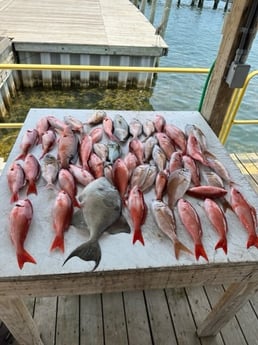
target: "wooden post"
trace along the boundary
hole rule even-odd
[[[199,0],[198,3],[197,7],[199,8],[203,8],[203,6],[204,0]]]
[[[166,0],[164,7],[163,14],[160,27],[160,31],[159,33],[162,38],[164,38],[169,17],[172,4],[172,0]]]
[[[195,6],[195,0],[192,0],[190,5],[191,7]]]
[[[224,27],[223,36],[216,61],[212,75],[208,87],[201,111],[201,113],[208,122],[216,135],[219,135],[225,115],[231,99],[234,89],[229,87],[225,80],[231,63],[235,58],[237,49],[238,49],[243,33],[243,28],[245,28],[247,23],[247,19],[251,8],[254,2],[247,0],[234,0],[231,11],[228,15],[226,23]],[[250,48],[251,45],[256,33],[257,21],[258,18],[257,11],[250,31],[250,37],[248,41],[249,46],[244,49]],[[246,58],[247,56],[248,50],[246,53]]]
[[[149,20],[152,25],[154,22],[156,10],[157,2],[157,0],[152,0],[151,7],[150,17]]]
[[[214,2],[213,9],[216,10],[218,6],[219,2],[219,0],[214,0]]]
[[[224,8],[224,12],[227,12],[228,8],[229,0],[226,0],[226,2]]]

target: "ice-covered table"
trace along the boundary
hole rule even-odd
[[[6,171],[20,151],[19,145],[25,130],[34,128],[39,119],[47,115],[53,115],[61,119],[66,115],[71,115],[85,122],[94,110],[48,109],[31,109],[25,121],[0,178],[0,257],[1,261],[0,274],[0,317],[6,324],[19,343],[31,345],[42,344],[37,329],[29,312],[22,301],[22,296],[50,296],[95,293],[144,289],[191,286],[213,284],[230,284],[218,305],[211,312],[198,330],[199,336],[214,335],[232,317],[257,287],[258,277],[257,267],[258,257],[258,249],[254,248],[246,249],[247,234],[231,210],[226,213],[229,228],[228,237],[228,255],[221,250],[213,250],[218,238],[204,213],[202,201],[191,199],[201,219],[203,230],[203,243],[209,258],[209,263],[202,258],[197,261],[194,256],[181,252],[178,261],[175,257],[171,241],[158,230],[150,213],[145,224],[142,228],[145,241],[145,247],[138,242],[132,246],[132,235],[124,233],[114,235],[104,234],[100,240],[102,259],[96,271],[92,272],[93,264],[74,257],[63,266],[64,260],[72,250],[87,239],[88,233],[71,226],[65,234],[65,254],[58,251],[50,252],[49,248],[53,238],[52,219],[51,213],[56,192],[45,188],[45,183],[42,178],[38,182],[38,195],[30,195],[34,210],[33,220],[24,246],[36,260],[37,265],[26,263],[21,271],[18,267],[14,248],[10,241],[8,216],[13,206],[10,202],[10,192],[7,185]],[[202,117],[198,112],[165,112],[160,112],[169,122],[184,130],[186,124],[194,124],[201,128],[207,137],[209,150],[227,167],[238,188],[253,206],[258,209],[257,196]],[[128,122],[135,117],[143,122],[147,119],[153,119],[158,112],[118,111],[106,111],[111,118],[120,113]],[[176,211],[178,237],[188,247],[193,249],[193,243],[180,222]],[[148,206],[154,197],[153,191],[146,194],[146,202]],[[41,146],[33,147],[32,153],[39,157]],[[25,198],[25,190],[20,195]]]

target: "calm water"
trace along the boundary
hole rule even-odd
[[[65,108],[115,109],[134,110],[197,110],[199,105],[202,91],[207,75],[167,74],[160,74],[151,90],[103,90],[99,89],[77,90],[51,90],[47,92],[40,90],[29,90],[20,92],[12,107],[10,114],[12,120],[19,121],[23,120],[30,108],[34,107]],[[178,9],[174,0],[165,37],[165,40],[169,46],[168,56],[160,58],[160,66],[181,67],[210,67],[215,59],[220,44],[222,27],[225,15],[223,11],[224,2],[220,1],[219,9],[212,10],[213,1],[204,0],[205,6],[202,10],[189,7],[190,0],[181,1],[181,5]],[[227,148],[230,152],[254,152],[257,148],[256,139],[258,128],[254,126],[238,126],[234,125],[226,144]],[[238,113],[237,118],[253,119],[258,117],[257,79],[251,82]],[[258,40],[255,39],[247,61],[251,66],[251,70],[258,69]],[[164,0],[158,0],[158,8],[155,25],[160,24]],[[10,142],[13,134],[7,137],[6,143]],[[148,17],[149,7],[145,13]]]

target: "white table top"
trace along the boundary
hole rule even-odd
[[[62,119],[66,115],[71,115],[85,122],[94,111],[90,110],[55,109],[31,109],[26,119],[0,178],[0,235],[1,239],[0,250],[0,258],[2,263],[0,267],[0,280],[16,278],[29,277],[33,280],[40,276],[54,276],[73,273],[90,272],[94,266],[94,262],[86,262],[74,257],[62,266],[65,259],[73,249],[87,240],[88,233],[71,226],[65,234],[65,254],[58,251],[49,252],[54,235],[51,212],[56,194],[51,190],[45,189],[45,181],[41,178],[38,182],[38,195],[28,195],[33,204],[34,212],[33,220],[25,244],[25,249],[36,259],[37,265],[26,263],[21,271],[18,267],[14,248],[11,243],[9,235],[9,223],[8,216],[13,206],[10,202],[10,192],[7,185],[6,173],[9,166],[20,151],[19,145],[25,130],[34,128],[39,119],[47,115],[53,115]],[[189,266],[194,268],[201,265],[209,267],[230,263],[235,264],[248,262],[253,263],[258,261],[258,250],[254,247],[246,249],[247,234],[232,211],[227,211],[226,215],[229,229],[228,236],[228,252],[226,256],[222,249],[214,250],[218,237],[205,215],[201,200],[187,197],[194,205],[201,219],[203,230],[203,243],[209,259],[209,264],[201,257],[198,262],[195,257],[180,251],[179,261],[175,259],[172,242],[158,230],[153,220],[151,212],[148,213],[146,222],[142,227],[143,234],[145,242],[145,246],[138,242],[133,246],[132,241],[132,234],[123,233],[115,235],[103,234],[100,239],[100,244],[102,252],[102,258],[96,272],[136,270],[152,268],[164,268]],[[257,196],[209,127],[206,122],[198,112],[169,112],[111,111],[106,110],[107,114],[112,118],[119,113],[128,121],[135,117],[143,122],[147,119],[153,119],[156,114],[162,114],[166,119],[168,123],[172,123],[184,130],[186,124],[194,124],[201,128],[207,137],[209,150],[228,168],[234,181],[238,183],[237,188],[241,191],[249,202],[258,209],[258,201]],[[176,212],[178,238],[193,251],[194,247],[192,240],[181,223]],[[153,190],[144,196],[148,207],[154,196]],[[31,151],[38,158],[41,152],[40,144]],[[25,188],[20,197],[26,197]]]

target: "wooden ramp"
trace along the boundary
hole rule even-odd
[[[45,345],[123,345],[128,344],[151,345],[258,345],[257,331],[258,327],[258,292],[249,301],[221,331],[216,337],[198,338],[195,331],[219,299],[226,288],[222,286],[211,286],[174,289],[147,290],[141,291],[81,296],[32,298],[28,298],[25,300],[38,326]],[[231,156],[258,192],[258,154],[254,153],[232,154]]]
[[[47,0],[43,1],[23,0],[0,0],[0,36],[10,38],[18,58],[18,63],[37,64],[97,65],[110,65],[141,66],[152,67],[156,65],[159,57],[166,54],[168,47],[162,38],[155,34],[155,29],[141,12],[128,0],[111,1],[107,0],[79,0],[75,2],[71,0]],[[24,85],[28,87],[39,85],[47,86],[60,85],[67,87],[74,86],[85,86],[89,84],[114,85],[125,86],[129,83],[144,87],[152,83],[152,74],[117,73],[73,72],[66,71],[53,73],[49,71],[24,71],[22,75]]]

